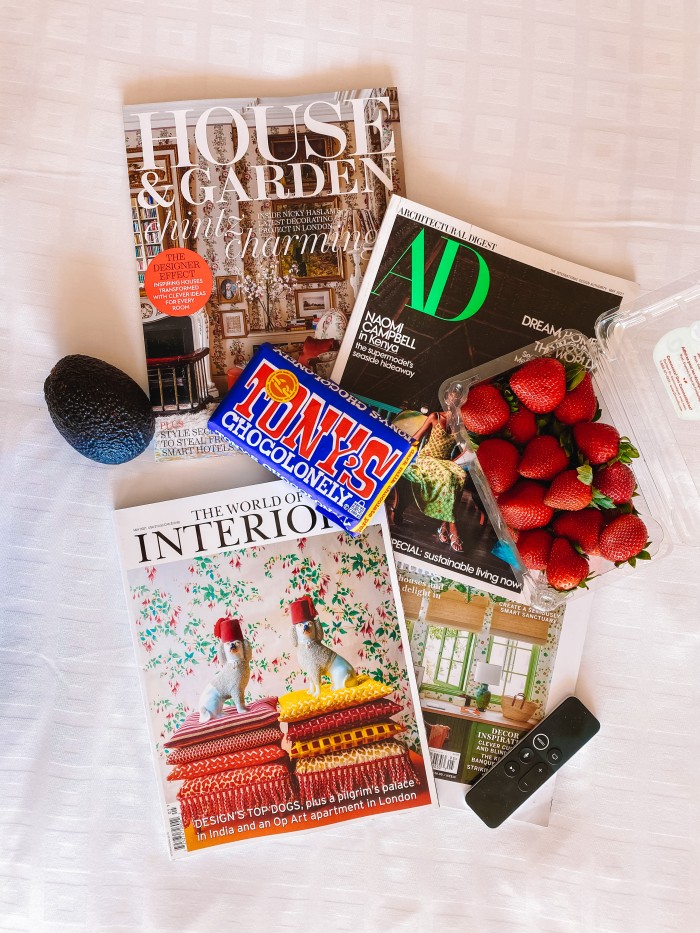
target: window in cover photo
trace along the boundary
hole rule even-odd
[[[469,675],[473,665],[476,638],[474,634],[438,626],[431,626],[427,635],[423,664],[425,671],[422,686],[427,689],[435,688],[441,693],[463,695],[468,692]],[[533,682],[539,656],[539,647],[530,644],[493,636],[489,639],[486,658],[488,662],[501,666],[503,671],[499,685],[493,685],[492,698],[498,702],[503,695],[524,694],[526,699],[531,699]]]

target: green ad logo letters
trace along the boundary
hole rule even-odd
[[[411,283],[411,297],[408,307],[445,321],[456,322],[465,320],[476,314],[484,304],[490,285],[490,274],[487,264],[477,251],[460,242],[444,237],[445,245],[432,285],[426,299],[425,292],[425,231],[421,230],[395,263],[373,290],[372,294],[378,295],[381,287],[391,274]],[[477,277],[472,294],[465,307],[459,315],[448,318],[438,314],[438,308],[459,247],[469,250],[476,257],[478,265]],[[409,278],[396,270],[409,250],[411,254],[411,277]]]

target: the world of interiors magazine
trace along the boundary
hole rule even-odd
[[[440,806],[466,810],[465,797],[469,787],[561,701],[574,692],[587,627],[591,596],[583,594],[555,611],[543,613],[443,577],[416,573],[399,561],[397,568],[403,605],[419,687],[420,698]],[[549,781],[517,812],[516,818],[547,826],[555,781]],[[483,678],[487,679],[488,696],[484,694]]]
[[[378,87],[290,97],[201,100],[125,106],[124,123],[132,227],[150,395],[156,418],[155,457],[162,460],[236,453],[224,439],[207,431],[207,418],[260,344],[268,341],[328,377],[390,196],[404,191],[399,105],[396,87]]]
[[[318,514],[312,502],[288,483],[275,482],[116,511],[115,521],[134,642],[164,818],[173,857],[231,841],[316,827],[373,814],[428,805],[434,797],[433,776],[427,761],[424,727],[417,711],[417,690],[384,511],[360,537],[351,538]],[[320,671],[329,669],[331,677],[315,693]]]
[[[397,196],[390,201],[331,378],[379,410],[384,416],[421,440],[419,455],[396,485],[396,493],[388,503],[392,542],[397,558],[419,570],[440,575],[516,599],[523,598],[521,584],[489,521],[469,471],[470,455],[459,450],[444,416],[438,389],[446,379],[567,328],[575,328],[592,337],[597,317],[637,295],[636,284],[556,258]]]

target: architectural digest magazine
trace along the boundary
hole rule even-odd
[[[592,337],[597,316],[637,294],[635,284],[544,254],[397,196],[389,204],[331,377],[344,388],[374,406],[386,418],[422,443],[417,457],[399,481],[388,510],[393,544],[398,559],[417,569],[519,599],[523,588],[511,565],[512,555],[496,537],[469,471],[469,455],[460,449],[444,415],[438,390],[445,379],[566,328],[577,328]]]
[[[419,687],[420,700],[440,805],[466,810],[465,795],[470,787],[559,702],[574,691],[587,627],[590,597],[582,596],[553,612],[543,613],[443,577],[414,573],[401,562],[397,566],[402,600]],[[518,818],[547,825],[554,782],[550,782],[518,813]]]
[[[124,107],[124,124],[133,235],[151,401],[157,417],[155,452],[157,460],[233,453],[226,441],[206,430],[208,416],[262,342],[271,342],[321,375],[328,378],[390,195],[404,192],[398,96],[393,86],[282,98],[248,98],[173,102]]]
[[[121,510],[115,516],[122,567],[165,824],[173,857],[226,842],[311,828],[369,815],[427,805],[434,797],[432,770],[426,766],[424,728],[417,707],[417,690],[383,509],[362,535],[352,539],[329,522],[300,491],[280,480],[270,483]]]

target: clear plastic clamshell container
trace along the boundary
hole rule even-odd
[[[640,456],[629,463],[638,483],[632,505],[647,527],[649,542],[646,552],[654,562],[670,551],[672,542],[697,547],[700,542],[700,272],[598,318],[595,341],[574,330],[564,331],[444,381],[439,394],[454,431],[466,451],[478,445],[463,424],[461,410],[472,387],[492,380],[501,385],[528,360],[544,356],[555,357],[565,364],[575,362],[589,371],[601,411],[598,421],[612,425],[637,448]],[[515,556],[513,567],[533,608],[546,611],[559,605],[577,590],[563,591],[549,585],[545,571],[526,569],[518,552],[517,545],[475,455],[468,465],[497,535]],[[636,572],[646,561],[616,564],[598,555],[590,554],[588,586],[592,588],[604,582],[617,580],[623,572]]]

